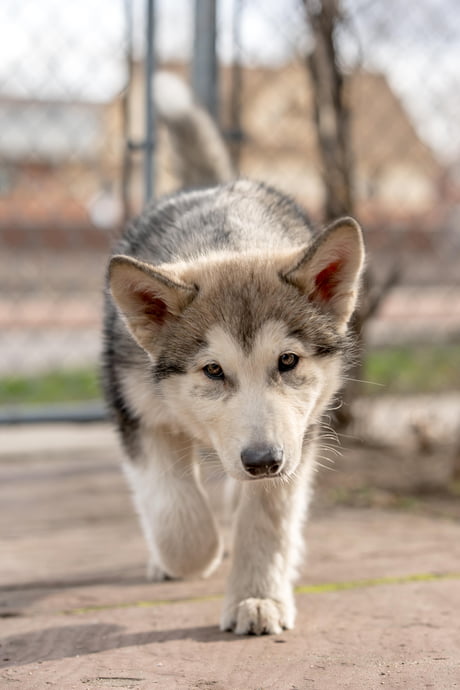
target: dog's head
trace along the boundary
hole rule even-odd
[[[111,293],[131,334],[152,360],[153,380],[171,416],[194,437],[217,452],[227,472],[239,480],[292,475],[300,463],[308,429],[317,422],[340,385],[343,356],[347,343],[347,325],[355,307],[364,254],[360,228],[353,219],[346,218],[333,224],[308,246],[274,253],[218,254],[191,262],[153,266],[125,256],[115,256],[111,261],[109,273]]]

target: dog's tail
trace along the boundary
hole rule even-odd
[[[160,71],[155,75],[153,85],[154,99],[157,115],[167,126],[174,151],[176,171],[184,188],[209,186],[233,179],[235,175],[230,156],[216,125],[210,116],[194,99],[190,90],[182,80],[170,72]]]

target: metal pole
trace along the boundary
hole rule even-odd
[[[83,423],[91,423],[109,421],[109,415],[103,402],[86,402],[84,403],[74,403],[54,405],[42,405],[34,407],[21,407],[17,406],[9,407],[0,407],[0,425],[25,424]]]
[[[214,119],[218,119],[218,76],[216,52],[216,0],[195,0],[194,45],[192,67],[192,87],[198,101],[205,106]]]
[[[144,155],[144,200],[146,205],[151,200],[154,190],[154,157],[153,157],[155,141],[155,113],[153,105],[152,80],[155,66],[154,45],[155,15],[155,0],[146,0],[147,23],[146,34],[145,80],[145,136],[144,140],[145,144]]]
[[[232,36],[233,49],[232,68],[231,94],[230,99],[230,131],[228,134],[231,144],[231,149],[233,161],[236,170],[238,170],[243,134],[241,128],[241,103],[243,83],[242,79],[241,58],[241,28],[244,0],[235,0],[233,13]]]
[[[131,124],[130,119],[130,101],[133,78],[133,26],[132,5],[131,0],[124,0],[124,13],[126,26],[125,37],[125,58],[127,69],[127,83],[122,98],[122,118],[123,136],[125,144],[124,148],[122,166],[121,192],[123,211],[123,227],[127,222],[132,217],[130,194],[130,188],[132,172],[132,151],[130,147]]]

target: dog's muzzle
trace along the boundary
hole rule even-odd
[[[283,462],[283,449],[278,447],[262,444],[258,444],[247,448],[241,452],[241,459],[245,471],[253,477],[274,477],[280,474]]]

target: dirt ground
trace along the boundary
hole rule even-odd
[[[460,688],[460,512],[455,483],[445,485],[449,453],[425,455],[427,477],[439,477],[436,492],[413,484],[415,455],[382,449],[347,448],[332,470],[321,470],[311,519],[307,527],[308,559],[302,571],[297,590],[298,618],[295,630],[274,636],[241,637],[219,632],[217,625],[230,557],[210,579],[150,584],[145,581],[145,549],[118,464],[119,449],[110,429],[104,425],[78,426],[0,428],[0,687],[30,690],[55,687],[59,690],[113,688],[199,690],[269,690],[407,688]],[[207,485],[217,510],[221,503],[221,487],[215,480]]]

